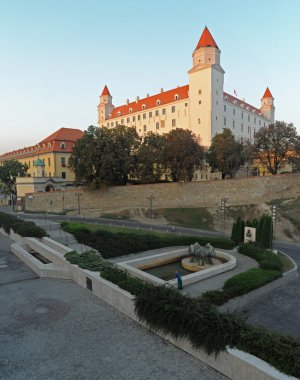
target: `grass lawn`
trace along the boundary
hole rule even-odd
[[[213,230],[214,228],[213,222],[214,218],[212,214],[205,208],[170,208],[166,209],[162,209],[158,210],[167,220],[169,224],[174,225],[199,229],[208,230]]]

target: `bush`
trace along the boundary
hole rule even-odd
[[[80,243],[90,246],[100,252],[104,258],[111,258],[138,252],[170,246],[186,246],[193,244],[197,241],[203,246],[209,242],[216,248],[232,249],[235,245],[233,241],[221,238],[189,236],[170,234],[165,234],[152,232],[152,233],[145,231],[143,234],[140,230],[138,233],[134,230],[119,232],[119,229],[114,231],[114,227],[109,230],[105,230],[100,227],[97,231],[92,231],[83,225],[64,222],[62,226],[66,231],[72,233]]]
[[[112,265],[103,260],[96,252],[91,250],[83,253],[80,255],[75,251],[68,252],[65,256],[65,257],[70,263],[75,264],[82,268],[83,269],[87,269],[93,271],[101,271],[105,268]]]
[[[23,237],[35,237],[39,238],[43,237],[47,235],[45,231],[41,228],[37,226],[32,222],[28,221],[25,221],[16,217],[12,215],[0,212],[0,227],[2,227],[5,231],[5,232],[9,234],[11,229],[16,233]]]
[[[260,268],[268,270],[274,270],[282,272],[283,268],[283,262],[281,258],[277,255],[268,250],[256,247],[254,244],[245,244],[243,243],[239,245],[239,252],[254,259],[255,260],[260,264]]]

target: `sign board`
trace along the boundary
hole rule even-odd
[[[244,227],[244,243],[256,242],[256,228],[250,227]]]

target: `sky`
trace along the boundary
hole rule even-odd
[[[124,104],[127,98],[133,100],[136,96],[145,97],[146,93],[155,94],[162,88],[166,90],[189,83],[187,72],[192,66],[192,55],[203,29],[207,26],[221,50],[221,64],[225,71],[224,90],[233,95],[234,89],[240,98],[255,106],[260,106],[260,99],[268,85],[275,99],[275,119],[294,123],[300,134],[300,111],[299,100],[300,78],[299,70],[300,58],[300,0],[249,1],[227,0],[187,0],[183,1],[165,0],[0,0],[0,154],[37,143],[61,127],[85,129],[90,125],[97,125],[97,105],[103,88],[106,83],[116,106]]]

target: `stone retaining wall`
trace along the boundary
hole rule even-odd
[[[237,204],[254,203],[268,201],[275,199],[296,196],[300,196],[300,174],[296,173],[294,174],[289,174],[266,177],[252,177],[240,179],[235,179],[195,182],[187,182],[145,185],[133,185],[109,187],[101,190],[89,191],[80,189],[61,192],[36,193],[27,195],[25,199],[25,210],[32,211],[61,212],[64,210],[78,210],[78,198],[77,194],[80,193],[80,202],[81,214],[84,215],[87,210],[96,210],[95,216],[99,215],[102,210],[142,208],[149,208],[149,196],[153,194],[153,208],[196,207],[206,206],[213,207],[219,205],[221,198],[226,197],[229,204]]]

